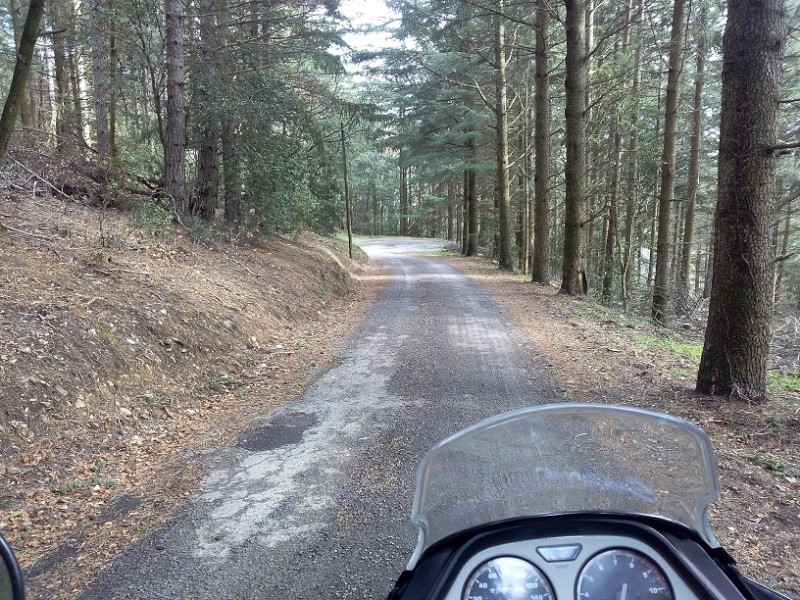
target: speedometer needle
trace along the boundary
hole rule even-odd
[[[620,598],[620,600],[626,600],[627,595],[627,591],[628,587],[626,582],[625,584],[624,582]]]

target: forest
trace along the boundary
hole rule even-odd
[[[10,1],[0,7],[4,51],[0,72],[0,89],[10,90],[0,126],[0,149],[8,142],[3,178],[12,191],[35,172],[52,193],[109,210],[133,211],[154,227],[175,223],[199,243],[219,230],[246,240],[301,230],[447,238],[463,255],[492,255],[498,267],[623,310],[642,313],[663,327],[698,320],[707,326],[696,391],[761,403],[766,397],[768,358],[774,327],[800,329],[799,145],[800,64],[797,60],[800,3],[769,0],[758,4],[716,0],[563,0],[388,0],[380,22],[359,25],[346,18],[337,0],[162,0]],[[386,46],[367,50],[348,45],[348,33],[382,34]]]

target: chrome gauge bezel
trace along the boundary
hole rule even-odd
[[[494,557],[483,562],[473,569],[467,578],[463,588],[461,596],[461,600],[474,600],[475,594],[470,595],[472,588],[483,574],[493,569],[511,569],[515,567],[527,570],[527,578],[535,577],[537,585],[542,585],[543,592],[536,593],[534,587],[530,594],[535,594],[535,598],[543,600],[556,600],[556,596],[548,579],[541,569],[528,560],[514,555],[502,555]],[[529,600],[531,596],[524,596],[524,592],[520,595],[512,597],[522,600]],[[500,592],[503,599],[508,597],[507,593]],[[480,598],[487,598],[481,594]]]
[[[585,597],[582,592],[582,588],[585,578],[589,576],[588,571],[604,559],[613,555],[621,555],[631,558],[640,563],[662,581],[668,592],[668,596],[663,600],[675,600],[675,594],[670,579],[658,563],[649,555],[641,551],[629,547],[621,546],[603,549],[590,556],[583,564],[578,573],[575,583],[575,599],[580,600]],[[619,566],[614,565],[613,569],[625,572],[624,563]],[[637,572],[641,574],[641,566]],[[606,570],[601,566],[600,570]],[[635,568],[630,565],[630,569]]]

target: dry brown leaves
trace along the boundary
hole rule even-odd
[[[48,198],[0,199],[0,239],[0,528],[15,548],[27,573],[32,597],[75,598],[109,559],[163,523],[172,509],[198,488],[205,468],[192,458],[199,450],[228,444],[253,419],[296,397],[334,358],[336,344],[369,305],[379,283],[352,287],[351,278],[366,274],[364,265],[349,261],[341,245],[309,235],[275,239],[250,247],[219,239],[209,246],[192,245],[181,233],[153,239],[131,225],[129,216],[64,204]]]

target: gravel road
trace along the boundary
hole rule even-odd
[[[549,376],[537,367],[536,352],[524,335],[502,316],[494,298],[442,262],[418,252],[442,248],[442,242],[386,238],[360,244],[372,258],[389,263],[394,276],[339,363],[307,390],[300,400],[258,420],[234,448],[197,457],[215,466],[202,491],[185,505],[174,522],[118,559],[81,598],[88,599],[359,599],[384,598],[408,560],[417,537],[409,521],[417,463],[426,450],[438,440],[482,418],[552,398],[554,388]]]

